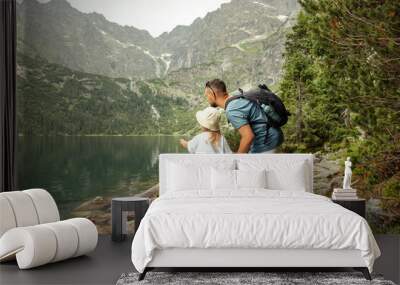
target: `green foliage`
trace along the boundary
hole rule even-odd
[[[237,152],[238,148],[239,150],[240,140],[240,134],[235,130],[231,129],[227,129],[227,130],[223,132],[223,134],[229,145],[232,151],[233,152]]]
[[[303,11],[299,13],[298,20],[292,31],[287,37],[283,80],[280,85],[280,92],[294,114],[285,132],[288,144],[295,143],[305,146],[308,150],[329,149],[344,141],[350,142],[358,140],[361,136],[387,142],[393,139],[394,135],[399,133],[400,123],[400,44],[399,35],[400,19],[399,15],[400,3],[396,1],[386,1],[382,2],[349,0],[343,1],[323,1],[302,0]]]
[[[400,179],[394,177],[386,181],[386,182],[383,188],[383,196],[385,197],[392,198],[396,198],[400,199]]]
[[[160,94],[155,95],[155,88],[153,84],[140,81],[136,81],[139,93],[130,90],[131,81],[123,78],[114,79],[104,76],[74,71],[56,64],[52,64],[41,58],[33,58],[19,53],[17,58],[20,71],[17,82],[17,115],[18,133],[26,135],[126,135],[149,134],[172,134],[178,132],[186,132],[191,129],[194,124],[194,116],[188,109],[188,103],[182,98],[174,98]],[[154,81],[159,85],[159,81]]]
[[[390,218],[376,223],[384,223],[384,228],[376,226],[377,231],[393,229],[399,231],[400,193],[400,34],[400,1],[346,0],[300,0],[303,9],[298,16],[298,22],[287,36],[283,76],[279,88],[280,94],[288,105],[293,114],[285,130],[286,141],[282,148],[287,151],[299,152],[310,151],[335,152],[340,153],[341,157],[351,156],[355,165],[354,173],[356,185],[364,197],[382,198],[382,205]]]

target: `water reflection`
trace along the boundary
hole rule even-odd
[[[46,188],[54,197],[59,206],[63,216],[68,216],[68,212],[82,201],[98,196],[115,196],[140,192],[151,183],[158,180],[158,153],[174,153],[186,151],[177,144],[178,138],[171,136],[131,136],[129,137],[19,137],[17,147],[18,189],[36,188]]]

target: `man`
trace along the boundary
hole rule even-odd
[[[276,148],[283,143],[283,134],[280,128],[268,127],[268,119],[266,115],[259,104],[248,100],[244,98],[240,98],[233,100],[226,106],[227,99],[229,98],[225,83],[219,79],[215,79],[206,83],[205,95],[209,103],[212,107],[217,107],[224,108],[228,120],[239,133],[241,137],[239,148],[237,153],[274,153]]]

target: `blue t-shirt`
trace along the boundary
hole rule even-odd
[[[232,124],[235,129],[239,129],[243,125],[249,124],[251,127],[255,136],[250,149],[250,153],[258,153],[271,150],[282,144],[283,140],[283,134],[280,128],[267,127],[266,123],[268,119],[259,105],[244,98],[238,98],[230,102],[225,110],[228,121]]]

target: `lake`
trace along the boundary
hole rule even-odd
[[[187,152],[178,143],[179,137],[169,136],[99,136],[47,137],[39,136],[35,137],[19,136],[17,146],[17,169],[18,189],[43,188],[49,191],[56,200],[62,217],[68,219],[70,211],[84,201],[99,196],[118,196],[135,194],[143,191],[158,183],[158,154],[163,153],[172,153]]]

